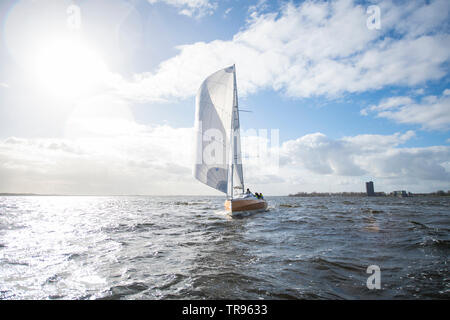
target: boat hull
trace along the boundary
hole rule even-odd
[[[229,213],[236,214],[234,213],[254,212],[266,211],[268,205],[266,201],[262,199],[235,199],[231,200],[226,200],[225,203],[225,210]]]

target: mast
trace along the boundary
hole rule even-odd
[[[235,107],[237,102],[236,98],[236,75],[235,64],[233,64],[233,106],[231,115],[232,115],[231,123],[230,138],[230,146],[231,150],[230,155],[230,187],[231,185],[230,191],[231,189],[230,194],[231,200],[233,199],[234,189],[233,183],[234,169],[234,159],[235,155],[234,148],[234,123],[235,115],[234,117]]]
[[[242,163],[238,163],[238,157],[240,157],[240,141],[235,141],[239,138],[240,140],[240,135],[236,134],[236,130],[240,130],[239,117],[238,102],[237,89],[236,72],[235,65],[233,65],[233,106],[232,110],[230,146],[231,150],[230,155],[230,171],[229,169],[230,177],[229,181],[231,188],[231,199],[233,199],[234,191],[234,175],[235,171],[237,172],[240,182],[242,189],[242,194],[244,191],[244,187],[242,173]],[[237,147],[239,147],[239,151],[237,151]],[[238,165],[238,167],[235,166]]]
[[[238,160],[238,156],[236,153],[236,149],[234,141],[235,137],[237,140],[237,135],[235,135],[235,128],[239,128],[236,130],[240,130],[239,110],[238,107],[238,98],[237,89],[236,72],[235,65],[233,65],[234,67],[234,110],[233,133],[233,163],[239,164],[237,160]],[[240,178],[242,185],[242,193],[244,193],[244,185],[243,174]],[[241,150],[240,141],[239,142],[239,157],[241,157]],[[242,159],[240,158],[241,161],[240,166],[241,164],[240,170],[242,170]],[[238,136],[240,140],[240,138],[240,133]]]

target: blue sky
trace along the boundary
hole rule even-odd
[[[253,112],[240,114],[244,137],[252,129],[279,130],[279,145],[271,150],[278,156],[276,166],[260,154],[257,161],[244,161],[245,178],[249,185],[268,194],[285,194],[298,191],[362,191],[366,180],[375,180],[375,189],[386,191],[401,189],[422,192],[450,189],[450,166],[449,1],[240,1],[190,0],[1,1],[0,9],[0,192],[33,192],[107,194],[218,194],[193,180],[190,174],[191,133],[194,121],[195,95],[202,80],[214,71],[236,63],[240,107]],[[261,135],[243,141],[244,152],[265,141]],[[380,28],[374,28],[370,5],[379,9]]]

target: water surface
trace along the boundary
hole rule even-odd
[[[142,196],[92,197],[9,196],[0,198],[0,299],[450,299],[449,267],[450,239],[450,198],[444,197],[393,198],[343,197],[268,197],[270,211],[239,219],[224,215],[222,197],[158,197]],[[378,265],[381,270],[381,290],[369,290],[366,285],[368,265]]]

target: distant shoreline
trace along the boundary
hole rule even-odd
[[[313,193],[300,192],[295,194],[289,194],[288,197],[316,197],[339,196],[343,196],[366,197],[399,197],[398,194],[391,193],[387,194],[383,192],[376,192],[373,196],[368,196],[366,192],[347,192],[329,193],[311,192]],[[408,195],[402,197],[408,197],[429,196],[450,196],[450,191],[445,192],[443,191],[435,191],[437,192],[425,193],[408,193]]]

